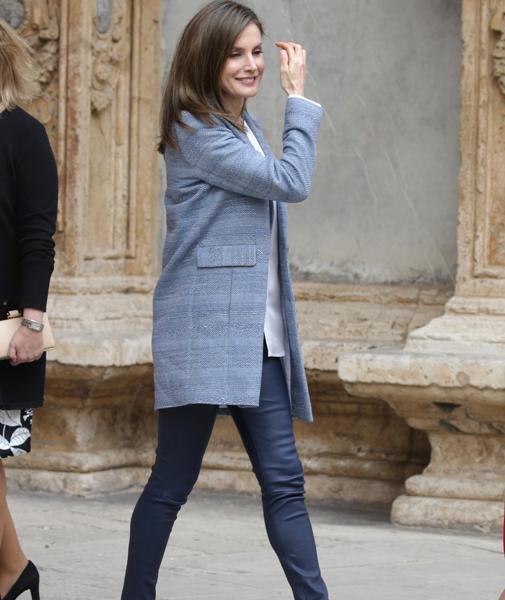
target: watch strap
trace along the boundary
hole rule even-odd
[[[31,319],[22,318],[21,325],[28,328],[29,329],[36,332],[42,332],[44,328],[44,323]]]

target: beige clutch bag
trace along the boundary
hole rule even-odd
[[[14,334],[21,325],[22,317],[20,311],[11,311],[8,315],[8,319],[0,321],[0,360],[4,360],[8,358],[8,350],[10,342]],[[43,323],[44,321],[43,337],[44,345],[44,349],[47,350],[55,346],[54,338],[52,332],[47,315],[44,313]]]

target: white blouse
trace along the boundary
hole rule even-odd
[[[278,265],[278,234],[277,211],[277,203],[273,200],[272,205],[273,216],[271,228],[271,237],[270,252],[268,270],[267,291],[266,308],[264,328],[264,334],[269,356],[281,357],[285,356],[284,324],[283,320],[282,311]],[[247,136],[253,147],[264,156],[264,153],[257,139],[245,122],[244,125]]]
[[[278,357],[284,357],[286,353],[284,322],[283,320],[278,265],[278,233],[277,210],[277,202],[271,201],[273,216],[271,227],[271,242],[268,271],[267,290],[266,308],[264,328],[264,333],[269,356]],[[255,149],[265,157],[264,153],[257,139],[246,123],[244,122],[245,131],[250,142]],[[320,104],[301,96],[292,94],[290,97],[296,97],[320,106]]]

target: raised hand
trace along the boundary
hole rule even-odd
[[[292,42],[276,42],[276,46],[280,49],[280,68],[281,88],[288,94],[304,95],[304,91],[306,76],[306,50],[299,44]]]

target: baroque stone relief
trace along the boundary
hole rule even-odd
[[[501,0],[496,8],[491,21],[491,28],[499,37],[493,52],[493,75],[496,79],[499,87],[503,94],[505,94],[505,0]]]
[[[104,34],[108,32],[110,28],[112,21],[113,10],[114,0],[95,0],[95,18],[96,28],[98,32]]]
[[[12,27],[16,29],[20,26],[23,21],[25,14],[24,3],[20,0],[2,0],[2,2],[0,5],[0,17],[9,23]]]
[[[49,135],[55,149],[57,126],[58,98],[58,80],[60,29],[59,1],[55,0],[27,0],[23,3],[19,2],[6,2],[2,1],[2,11],[7,11],[10,17],[9,22],[15,26],[18,22],[17,29],[33,49],[35,61],[38,69],[38,81],[40,85],[40,95],[29,108],[44,124],[48,130]]]
[[[479,43],[475,46],[476,56],[464,57],[463,68],[475,66],[480,74],[479,78],[463,77],[466,85],[462,91],[462,96],[476,94],[475,112],[470,120],[466,119],[463,111],[463,155],[477,142],[476,164],[471,166],[463,164],[463,172],[475,177],[474,184],[468,178],[469,188],[462,187],[462,195],[475,193],[473,201],[475,207],[473,228],[464,234],[473,247],[474,261],[469,264],[473,277],[482,278],[482,286],[495,286],[500,279],[505,287],[505,207],[502,200],[505,190],[505,172],[503,168],[505,157],[505,11],[505,0],[483,0],[480,5],[468,5],[477,9],[469,14],[475,15],[475,26],[471,34],[471,40]],[[487,23],[487,27],[479,27],[482,22]]]
[[[126,18],[126,2],[113,2],[113,0],[97,0],[95,7],[94,27],[92,47],[93,62],[91,100],[92,110],[99,113],[110,105],[114,97],[124,61],[128,55],[129,41],[129,24]]]
[[[505,0],[499,0],[496,4],[491,20],[491,29],[497,38],[492,52],[493,68],[492,74],[501,93],[495,100],[495,124],[491,157],[493,165],[493,182],[495,190],[491,197],[489,216],[489,255],[488,259],[490,264],[503,269],[505,265],[505,208],[503,204],[503,193],[505,189],[505,178],[502,173],[505,154],[504,134],[505,130],[505,114],[503,107],[502,94],[505,95]]]
[[[463,5],[462,29],[463,45],[461,79],[461,121],[460,136],[461,158],[459,204],[457,297],[462,307],[474,297],[505,298],[505,206],[503,202],[505,191],[505,103],[505,0],[464,0]]]
[[[118,269],[117,265],[129,258],[130,228],[135,222],[133,213],[135,202],[130,192],[131,148],[134,143],[131,130],[131,95],[135,93],[137,82],[133,72],[132,52],[139,34],[139,13],[132,0],[118,2],[99,0],[93,3],[94,8],[91,38],[91,72],[89,138],[90,148],[103,148],[103,153],[90,157],[86,219],[87,236],[85,254],[87,268],[99,269],[103,273],[111,274]]]

